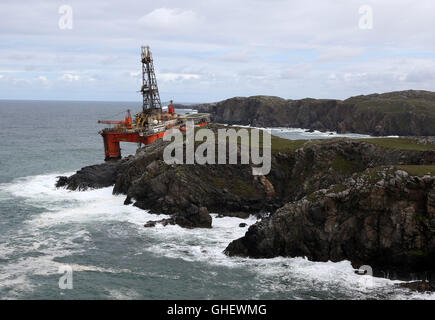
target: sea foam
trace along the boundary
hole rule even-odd
[[[349,261],[335,262],[313,262],[303,258],[294,258],[252,259],[226,256],[223,251],[232,240],[243,237],[248,227],[238,227],[241,222],[251,225],[258,220],[252,216],[247,219],[227,217],[219,218],[213,213],[212,229],[187,229],[171,225],[165,227],[159,224],[154,228],[144,228],[143,224],[150,220],[157,220],[168,217],[164,215],[154,215],[133,206],[123,204],[125,196],[112,194],[112,187],[81,192],[55,187],[56,177],[70,173],[55,174],[40,175],[16,179],[10,183],[0,185],[0,194],[6,198],[13,197],[30,205],[40,208],[42,212],[33,214],[23,222],[22,230],[11,236],[11,241],[0,245],[1,258],[8,262],[0,264],[0,285],[12,288],[7,297],[19,297],[20,293],[37,290],[37,285],[29,280],[28,275],[48,275],[57,273],[60,264],[57,260],[83,251],[85,246],[92,247],[92,236],[87,227],[92,224],[105,222],[128,223],[135,230],[135,235],[151,238],[152,242],[143,247],[143,251],[158,256],[183,260],[192,263],[202,263],[227,268],[229,273],[234,268],[242,268],[255,275],[254,280],[258,287],[258,298],[269,292],[286,292],[290,290],[305,292],[312,292],[312,299],[320,298],[318,292],[329,298],[341,298],[332,292],[346,291],[352,298],[359,299],[371,298],[394,299],[435,299],[435,294],[425,294],[413,293],[395,286],[399,281],[356,275]],[[111,273],[140,273],[147,276],[147,270],[133,272],[127,268],[111,268],[99,266],[73,264],[73,269],[77,272],[89,271]],[[138,294],[134,291],[110,290],[111,298],[135,298]],[[55,228],[66,224],[70,226],[70,230],[51,232]],[[11,259],[21,253],[22,257],[17,259]],[[38,256],[28,255],[38,251]]]

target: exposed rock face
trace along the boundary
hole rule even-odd
[[[161,160],[154,160],[147,165],[144,163],[145,159],[139,155],[121,164],[120,173],[114,187],[114,193],[120,194],[126,194],[128,199],[134,200],[134,205],[141,208],[151,210],[152,213],[177,214],[189,215],[198,212],[198,208],[205,207],[210,211],[234,216],[247,215],[266,209],[273,204],[273,199],[267,200],[270,193],[269,184],[264,184],[252,175],[250,165],[167,165]],[[279,205],[270,208],[276,209]],[[138,170],[139,166],[143,170]]]
[[[390,270],[400,272],[435,272],[435,225],[431,222],[435,217],[435,177],[429,176],[420,177],[409,176],[407,172],[391,168],[375,168],[352,176],[341,184],[317,191],[299,201],[291,202],[279,209],[270,217],[250,227],[245,236],[232,242],[225,251],[228,255],[238,255],[259,258],[269,258],[277,256],[305,256],[314,261],[331,261],[350,260],[355,266],[368,265],[377,270]]]
[[[167,143],[160,141],[140,149],[135,156],[129,156],[119,161],[83,168],[71,177],[60,177],[57,186],[65,186],[71,190],[104,187],[114,184],[114,194],[126,194],[125,204],[131,204],[151,212],[173,215],[172,222],[187,227],[207,227],[209,223],[204,214],[200,214],[199,208],[204,207],[211,212],[216,212],[222,215],[246,218],[251,214],[260,215],[273,212],[289,201],[298,200],[316,190],[328,187],[341,182],[355,172],[362,172],[365,168],[385,164],[428,164],[435,163],[435,151],[406,151],[382,148],[366,142],[339,139],[315,144],[310,142],[298,149],[274,153],[272,157],[272,170],[268,176],[253,176],[251,165],[167,165],[163,160],[163,151]]]
[[[422,151],[408,150],[401,150],[385,148],[370,143],[346,139],[333,139],[315,144],[309,143],[291,153],[277,153],[272,158],[272,169],[267,178],[273,184],[277,197],[284,202],[298,200],[314,191],[327,188],[331,185],[340,183],[354,173],[363,171],[367,168],[383,165],[429,165],[435,163],[435,150]]]
[[[212,228],[212,218],[208,212],[206,207],[197,208],[196,206],[191,206],[187,211],[181,214],[177,214],[170,218],[156,221],[153,220],[148,222],[143,226],[148,227],[154,227],[157,223],[161,223],[165,226],[169,224],[173,225],[177,224],[185,228]]]
[[[186,228],[210,228],[213,220],[208,212],[217,212],[221,216],[235,216],[245,218],[254,213],[263,217],[260,222],[250,227],[243,238],[233,241],[226,250],[227,254],[255,257],[304,256],[316,261],[339,261],[345,259],[352,261],[356,267],[367,264],[378,270],[387,270],[396,272],[423,272],[435,270],[435,183],[433,175],[422,177],[427,172],[408,174],[402,165],[420,165],[417,170],[426,170],[421,165],[435,165],[435,149],[431,148],[432,138],[416,138],[421,144],[411,150],[396,149],[371,142],[346,139],[333,139],[326,141],[295,142],[272,140],[272,170],[267,176],[253,176],[251,165],[167,165],[163,160],[163,151],[168,143],[160,140],[153,144],[139,149],[136,154],[117,161],[84,168],[71,177],[60,177],[57,185],[73,190],[114,186],[113,193],[126,195],[125,204],[131,204],[151,212],[172,215],[169,219],[147,222],[146,227],[151,227],[157,224],[177,224]],[[402,146],[404,140],[398,139],[391,143]]]
[[[114,184],[113,194],[127,194],[125,204],[133,203],[137,207],[148,210],[152,213],[160,213],[174,215],[171,219],[162,221],[162,223],[175,223],[186,228],[201,227],[211,227],[211,217],[207,211],[218,212],[224,215],[244,217],[266,210],[271,211],[280,207],[282,203],[274,203],[273,192],[273,187],[266,177],[252,176],[252,169],[250,165],[167,165],[163,160],[163,150],[168,143],[162,140],[138,150],[136,156],[130,156],[114,163],[109,163],[84,168],[71,177],[60,177],[56,186],[61,187],[65,186],[71,190],[103,187]],[[97,179],[99,170],[103,176]],[[110,176],[110,182],[106,179]]]
[[[194,106],[201,112],[208,112],[212,114],[213,121],[220,123],[248,125],[263,127],[292,127],[343,132],[351,132],[375,135],[435,135],[435,92],[409,90],[404,91],[353,97],[343,101],[337,100],[318,100],[314,99],[286,100],[278,97],[260,96],[231,98],[220,102]]]
[[[71,190],[78,190],[82,191],[95,188],[95,189],[107,187],[112,186],[116,181],[117,176],[118,172],[119,161],[112,162],[84,167],[75,174],[70,177],[63,176],[59,177],[55,187],[65,187]]]

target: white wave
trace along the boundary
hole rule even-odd
[[[178,226],[161,226],[151,230],[157,242],[146,249],[157,255],[193,262],[202,262],[230,268],[243,268],[256,275],[255,281],[258,282],[259,294],[263,294],[267,292],[287,292],[290,286],[294,289],[309,289],[314,292],[321,291],[328,293],[332,290],[340,288],[352,293],[352,297],[359,298],[372,297],[385,291],[395,290],[394,285],[400,282],[386,279],[367,276],[358,276],[349,261],[335,262],[313,262],[303,258],[287,258],[281,257],[270,259],[229,258],[223,252],[229,242],[244,235],[247,229],[238,226],[241,221],[251,225],[257,221],[253,216],[246,220],[228,217],[218,218],[213,214],[213,229],[184,229]],[[400,298],[406,298],[405,294]]]
[[[117,290],[113,289],[106,289],[111,299],[121,300],[125,300],[140,299],[141,297],[140,293],[130,288],[122,288]]]
[[[56,261],[61,257],[71,256],[93,247],[92,236],[86,227],[95,223],[112,221],[129,223],[139,235],[154,240],[143,247],[143,252],[150,252],[155,255],[184,260],[195,263],[204,263],[226,268],[230,271],[234,268],[241,268],[254,275],[254,280],[258,285],[258,298],[269,292],[280,292],[285,293],[291,290],[312,292],[312,298],[319,298],[319,293],[329,298],[341,298],[339,292],[345,292],[353,298],[424,299],[435,299],[435,295],[412,293],[404,289],[398,289],[394,286],[399,281],[356,275],[349,261],[335,262],[312,262],[302,258],[252,259],[226,256],[223,251],[229,243],[245,234],[247,227],[238,227],[241,222],[251,225],[257,221],[255,217],[244,219],[227,217],[219,218],[213,213],[213,229],[185,229],[178,226],[163,226],[158,224],[155,228],[144,228],[143,224],[149,220],[157,220],[168,217],[152,215],[145,211],[132,206],[125,206],[123,202],[125,197],[112,195],[112,188],[107,188],[78,192],[55,188],[54,184],[59,174],[49,174],[17,179],[11,183],[0,185],[0,190],[32,205],[45,209],[42,213],[34,214],[25,221],[23,228],[14,237],[13,242],[0,244],[1,258],[7,260],[18,253],[23,256],[5,264],[0,264],[0,285],[14,288],[8,295],[15,298],[25,292],[36,290],[37,286],[29,280],[29,276],[57,274],[61,263]],[[133,273],[140,275],[156,277],[165,275],[149,273],[145,270],[134,272],[128,269],[85,265],[77,263],[72,265],[73,270],[78,272]],[[136,292],[108,289],[109,296],[116,298],[137,298]],[[64,224],[68,224],[68,230],[59,230]],[[130,235],[121,234],[124,238]],[[36,252],[37,256],[30,255]]]
[[[369,135],[354,133],[338,133],[335,131],[324,131],[314,130],[310,132],[306,129],[301,128],[281,127],[259,127],[248,125],[234,125],[238,127],[259,129],[260,130],[270,130],[272,135],[276,135],[280,137],[292,140],[318,139],[333,138],[344,137],[356,139],[367,138],[376,138],[376,137]]]
[[[48,209],[48,211],[36,216],[31,220],[26,222],[41,227],[46,227],[53,224],[72,222],[81,223],[93,221],[107,221],[111,220],[128,222],[140,225],[142,225],[148,221],[156,218],[156,215],[152,215],[145,211],[131,205],[129,206],[124,205],[125,195],[112,195],[113,187],[89,190],[85,192],[73,191],[62,188],[55,188],[56,179],[60,175],[70,175],[73,173],[64,173],[60,174],[40,175],[17,179],[15,182],[1,185],[0,189],[9,193],[15,196],[24,198],[24,201],[34,206]],[[160,219],[169,217],[168,216],[160,215]]]
[[[112,196],[112,188],[107,188],[82,192],[71,191],[63,188],[55,188],[56,177],[60,175],[70,175],[71,173],[42,175],[20,178],[10,183],[0,185],[1,194],[7,194],[33,206],[45,209],[42,213],[33,215],[23,222],[22,229],[12,236],[11,241],[0,243],[0,258],[10,262],[4,264],[0,262],[0,286],[14,288],[7,294],[13,298],[20,294],[34,290],[36,286],[29,280],[29,276],[57,274],[59,267],[64,263],[57,262],[56,259],[82,252],[84,243],[87,243],[87,249],[92,247],[90,234],[86,229],[87,224],[102,221],[108,221],[127,222],[142,229],[144,223],[157,217],[133,206],[127,206],[123,204],[125,196]],[[86,266],[72,265],[75,271],[91,271],[92,267]],[[65,225],[69,224],[68,230],[64,231],[58,229],[54,232],[53,227]],[[103,272],[111,272],[110,270],[94,269]],[[16,259],[12,258],[18,255],[22,257]],[[112,272],[123,272],[118,270]]]

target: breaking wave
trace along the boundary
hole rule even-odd
[[[333,299],[349,298],[354,299],[435,299],[435,295],[413,293],[395,286],[398,281],[357,275],[349,262],[312,262],[302,258],[253,259],[228,257],[222,253],[228,243],[244,235],[248,227],[238,227],[241,222],[251,225],[257,221],[254,217],[243,219],[226,217],[220,218],[213,214],[213,229],[184,229],[178,226],[166,226],[158,225],[154,228],[143,228],[144,223],[150,220],[159,220],[168,216],[151,214],[133,206],[123,204],[125,197],[112,195],[112,188],[76,192],[54,187],[58,173],[20,178],[5,184],[0,184],[0,204],[19,204],[27,210],[16,209],[17,219],[22,218],[12,229],[2,236],[0,246],[0,289],[0,298],[32,297],[41,288],[36,278],[47,277],[58,278],[58,269],[67,261],[76,273],[91,272],[95,274],[105,274],[118,279],[124,275],[157,279],[168,279],[181,282],[183,278],[176,274],[162,273],[153,269],[148,270],[147,265],[136,265],[115,263],[109,259],[117,255],[114,245],[104,247],[105,255],[103,260],[95,259],[87,263],[75,257],[99,252],[102,241],[124,246],[126,252],[133,247],[131,255],[155,257],[157,264],[160,257],[170,261],[182,261],[192,265],[201,264],[207,267],[209,284],[224,281],[215,277],[223,272],[233,275],[230,286],[236,286],[251,281],[256,293],[245,297],[239,296],[226,298],[266,298],[270,297],[316,299],[322,298]],[[127,289],[121,286],[105,288],[104,298],[131,299],[148,297],[137,288]],[[235,276],[246,274],[253,276]]]

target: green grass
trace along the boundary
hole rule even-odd
[[[357,139],[357,141],[361,141],[377,145],[386,148],[392,149],[407,150],[424,151],[431,150],[435,150],[435,144],[418,144],[416,140],[407,138],[367,138],[365,139]]]
[[[341,155],[337,155],[333,162],[332,161],[331,167],[336,171],[340,172],[344,174],[349,175],[357,171],[360,171],[364,169],[364,165],[361,163],[357,161],[351,161],[342,157]]]
[[[356,139],[356,141],[361,141],[377,145],[385,148],[403,150],[425,151],[430,150],[435,150],[435,144],[418,144],[415,139],[405,138],[366,138],[362,139]],[[291,140],[272,135],[271,139],[272,147],[272,155],[280,152],[284,153],[289,152],[293,152],[301,147],[316,144],[320,144],[333,143],[342,140],[346,140],[346,138],[334,138],[322,140]],[[231,128],[237,130],[242,129],[239,127],[225,127],[221,125],[215,125],[219,128],[223,128],[227,129]],[[340,167],[344,166],[344,170],[347,170],[344,163],[336,163]],[[263,143],[262,134],[260,134],[260,147]],[[250,134],[252,128],[246,128]],[[203,142],[196,142],[197,146]],[[239,138],[237,143],[240,143]]]
[[[375,183],[382,179],[381,175],[380,175],[377,173],[386,169],[386,167],[380,166],[379,167],[369,168],[363,172],[358,173],[358,177],[363,176],[361,177],[365,177],[368,182],[371,183]]]
[[[368,100],[357,103],[357,108],[356,112],[371,111],[378,111],[383,113],[396,114],[400,114],[400,113],[405,115],[409,112],[413,112],[422,114],[435,115],[435,111],[434,102],[430,100],[426,101],[423,99],[405,99],[407,100],[396,98],[373,98]]]
[[[397,168],[407,172],[411,175],[422,177],[422,176],[427,175],[434,176],[435,174],[435,165],[398,165]]]
[[[301,147],[306,143],[307,143],[307,140],[291,140],[282,138],[275,136],[272,135],[271,141],[272,145],[272,153],[294,151]]]
[[[308,143],[314,143],[308,140],[292,140],[286,139],[273,135],[271,136],[272,154],[280,152],[290,152],[294,151]],[[227,127],[220,125],[215,126],[219,128],[229,129],[233,129],[237,131],[241,129],[245,129],[251,134],[252,128],[244,128],[233,126]],[[260,132],[259,139],[260,150],[262,150],[263,142],[263,134]],[[240,144],[240,139],[238,139],[237,143]],[[217,135],[216,138],[217,140]]]
[[[254,195],[258,192],[253,185],[249,183],[250,182],[239,178],[230,179],[226,179],[221,177],[211,177],[209,181],[212,185],[220,189],[228,188],[231,193],[238,195],[242,197],[249,198]]]
[[[395,168],[408,172],[409,175],[421,177],[427,175],[435,176],[435,165],[396,165]],[[388,166],[379,166],[374,168],[370,168],[359,174],[366,176],[370,183],[375,183],[383,178],[378,173],[378,172],[386,170],[390,172],[394,172],[394,169],[392,169]]]
[[[411,255],[418,256],[422,256],[426,254],[421,250],[413,250],[415,251],[410,251],[409,254]]]
[[[335,193],[338,193],[344,191],[348,189],[345,185],[341,184],[337,184],[333,186],[330,190]]]

